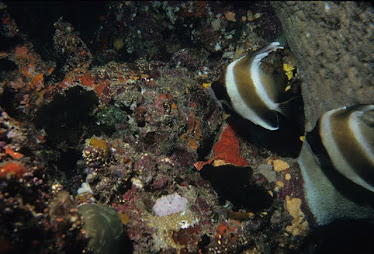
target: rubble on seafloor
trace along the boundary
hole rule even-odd
[[[17,25],[18,21],[12,16],[14,5],[0,3],[2,48],[0,54],[1,73],[0,102],[0,253],[104,253],[108,250],[126,253],[285,253],[299,250],[314,223],[303,198],[301,175],[296,160],[301,144],[298,132],[291,139],[288,133],[264,138],[268,133],[226,114],[218,106],[205,87],[220,76],[224,67],[234,58],[263,46],[275,39],[281,28],[268,3],[258,2],[252,6],[240,3],[193,1],[183,2],[141,2],[121,1],[106,4],[102,14],[97,16],[95,33],[88,35],[72,24],[68,17],[57,17],[50,23],[51,35],[43,50],[37,39]],[[166,195],[174,195],[171,203],[182,208],[160,212],[154,207]]]

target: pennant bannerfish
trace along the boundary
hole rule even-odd
[[[321,116],[315,128],[311,133],[307,133],[306,138],[309,143],[315,143],[317,147],[322,145],[333,168],[343,175],[348,179],[366,189],[374,192],[374,105],[358,105],[354,106],[338,108],[327,112]],[[311,146],[316,154],[321,153]]]
[[[326,224],[337,218],[370,219],[374,219],[374,105],[355,105],[357,106],[343,107],[328,111],[321,116],[317,122],[315,128],[310,132],[306,133],[306,138],[300,155],[298,160],[302,173],[304,181],[305,196],[309,206],[316,219],[318,224]]]
[[[213,90],[216,99],[228,101],[229,107],[246,119],[269,130],[277,130],[279,126],[277,112],[284,114],[278,102],[279,97],[283,89],[281,85],[276,83],[276,77],[268,73],[261,68],[261,60],[266,57],[269,53],[278,49],[283,49],[279,42],[274,42],[264,48],[259,50],[251,55],[244,56],[230,63],[223,74],[220,79],[212,83],[211,89]]]

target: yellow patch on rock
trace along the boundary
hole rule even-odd
[[[276,181],[276,185],[282,188],[284,188],[284,183],[280,181]]]
[[[232,22],[236,22],[235,13],[230,11],[226,11],[224,14],[224,15],[226,19],[227,20]]]
[[[211,84],[213,83],[204,83],[201,85],[205,88],[207,88],[211,87]]]
[[[272,159],[266,159],[266,163],[267,165],[271,165],[273,161]]]
[[[291,225],[286,226],[286,230],[292,234],[294,236],[301,236],[305,235],[308,231],[309,230],[309,226],[307,220],[305,219],[305,215],[300,208],[302,200],[298,198],[290,198],[287,194],[286,199],[286,208],[290,215],[293,217]]]
[[[285,63],[283,65],[283,69],[288,78],[288,80],[291,80],[293,76],[293,72],[295,69],[295,67]]]
[[[214,167],[217,167],[229,164],[230,163],[224,162],[226,161],[222,160],[216,159],[218,160],[214,160],[213,163]]]
[[[122,38],[118,38],[118,37],[114,39],[113,42],[113,48],[117,51],[119,51],[124,45],[123,39]]]
[[[288,169],[290,167],[288,163],[282,160],[278,159],[277,159],[273,161],[273,167],[274,171],[278,172]]]
[[[289,181],[291,178],[291,174],[287,173],[286,175],[285,173],[285,180]]]
[[[123,213],[118,213],[121,219],[121,221],[123,225],[127,225],[129,221],[129,216],[127,214]]]

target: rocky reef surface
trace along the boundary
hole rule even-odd
[[[305,106],[306,129],[311,130],[319,117],[326,111],[343,106],[349,106],[361,103],[373,104],[374,85],[373,80],[373,54],[374,46],[372,42],[374,38],[373,31],[374,12],[373,5],[367,2],[361,2],[357,3],[349,1],[341,2],[320,1],[312,2],[298,2],[290,1],[285,3],[277,2],[271,2],[281,22],[290,46],[295,54],[299,73],[303,78],[302,93]]]
[[[232,60],[265,46],[278,38],[281,33],[281,24],[269,2],[252,3],[207,1],[165,2],[142,2],[123,1],[108,3],[38,5],[0,2],[1,29],[0,70],[0,253],[299,253],[314,247],[307,238],[315,223],[304,199],[303,182],[297,161],[302,142],[299,138],[304,132],[303,104],[297,99],[293,100],[292,117],[282,123],[284,128],[276,132],[265,130],[222,110],[206,88],[221,76],[224,69]],[[300,81],[293,52],[286,46],[285,50],[269,57],[269,61],[288,74],[290,89],[285,92],[289,98],[300,97]],[[315,119],[307,113],[308,120]]]

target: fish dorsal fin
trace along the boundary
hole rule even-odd
[[[257,80],[256,84],[256,91],[260,92],[260,96],[266,101],[267,105],[271,105],[270,108],[276,110],[276,105],[274,104],[278,102],[279,96],[283,90],[282,82],[279,82],[281,79],[279,74],[273,71],[275,68],[265,62],[262,62],[262,59],[266,57],[270,53],[279,49],[284,49],[278,42],[274,42],[266,47],[255,52],[252,56],[250,60],[251,68],[251,74],[253,78]]]
[[[284,47],[279,44],[281,43],[277,42],[273,42],[267,46],[256,51],[255,51],[253,55],[255,56],[259,56],[261,59],[267,56],[270,52],[275,51],[278,49],[283,49]]]

